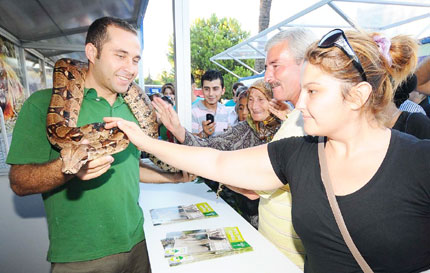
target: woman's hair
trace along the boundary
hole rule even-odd
[[[248,97],[249,97],[250,92],[248,92],[253,88],[258,90],[265,95],[265,97],[270,101],[273,97],[273,93],[270,84],[264,81],[264,79],[258,79],[260,80],[256,80],[248,89],[249,90],[247,93]]]
[[[348,31],[344,33],[360,61],[362,65],[367,78],[367,82],[372,86],[372,92],[363,107],[363,110],[373,114],[378,122],[383,123],[388,117],[385,116],[385,110],[387,105],[392,101],[395,89],[412,73],[416,66],[418,45],[416,41],[410,37],[405,35],[400,35],[392,38],[389,50],[389,56],[392,60],[388,60],[380,53],[378,44],[375,42],[373,37],[382,37],[377,33],[369,33],[354,31]],[[344,98],[350,97],[350,88],[362,81],[361,74],[355,67],[351,59],[340,49],[336,47],[324,48],[318,48],[318,42],[314,42],[308,49],[305,56],[305,60],[313,65],[317,66],[324,71],[341,80],[345,83],[342,87],[342,91]]]
[[[167,83],[163,85],[161,89],[161,92],[164,96],[164,93],[167,88],[171,89],[174,94],[176,94],[174,85],[171,83]]]

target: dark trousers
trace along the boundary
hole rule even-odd
[[[148,257],[148,254],[145,240],[135,245],[129,252],[120,253],[104,257],[94,260],[80,262],[58,263],[51,263],[51,273],[151,273],[151,269]]]

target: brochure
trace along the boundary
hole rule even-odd
[[[153,223],[154,226],[190,220],[200,219],[210,217],[215,217],[219,215],[211,208],[207,202],[203,202],[186,206],[183,205],[172,207],[153,209],[150,212]]]
[[[170,266],[176,266],[182,264],[204,260],[220,257],[228,255],[232,255],[253,250],[251,246],[244,240],[238,228],[239,227],[223,227],[225,228],[193,230],[178,232],[172,232],[167,234],[165,239],[161,240],[164,250],[164,255]]]

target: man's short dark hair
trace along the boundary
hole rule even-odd
[[[137,35],[137,31],[132,25],[125,21],[119,18],[111,17],[101,17],[103,18],[96,19],[89,27],[86,38],[85,44],[92,43],[97,49],[97,58],[99,58],[102,50],[103,44],[108,41],[109,38],[107,34],[107,30],[108,26],[114,26],[130,32]]]
[[[395,105],[396,103],[397,108],[399,108],[401,104],[409,98],[409,94],[416,89],[417,85],[417,78],[415,74],[412,74],[403,82],[398,87],[395,91],[394,98],[393,98]]]
[[[213,81],[217,79],[220,79],[222,89],[223,87],[224,89],[224,80],[222,75],[221,72],[220,72],[216,70],[209,70],[205,72],[201,79],[202,88],[205,80],[208,81]]]
[[[191,76],[191,84],[194,84],[195,83],[195,79],[192,73]]]

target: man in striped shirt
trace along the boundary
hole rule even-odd
[[[196,102],[192,107],[192,133],[200,137],[204,138],[221,134],[229,127],[234,125],[237,121],[237,115],[233,109],[230,109],[219,102],[220,98],[225,93],[224,81],[222,75],[219,71],[212,70],[208,70],[201,78],[204,100]],[[212,114],[214,117],[214,123],[207,119],[207,114]]]

